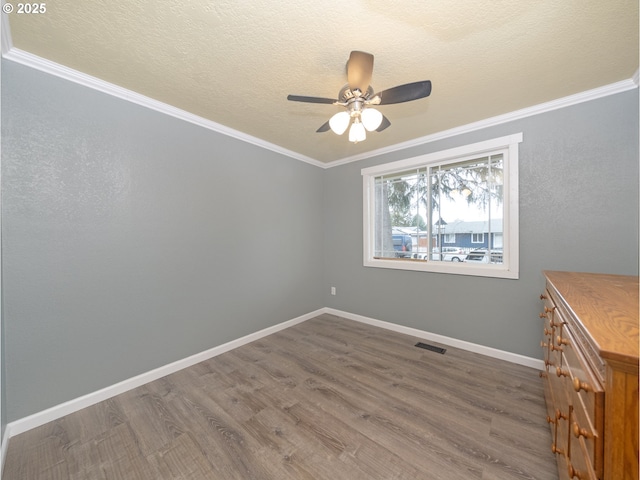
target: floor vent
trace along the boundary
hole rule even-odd
[[[446,353],[446,349],[432,345],[420,342],[419,342],[414,346],[442,354]]]

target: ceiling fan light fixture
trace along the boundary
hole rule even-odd
[[[349,125],[350,121],[350,115],[346,111],[342,111],[332,116],[329,122],[330,127],[332,131],[338,135],[342,135],[346,130]]]
[[[342,135],[352,122],[349,132],[349,141],[356,143],[366,140],[366,131],[382,132],[392,124],[388,118],[371,106],[396,104],[403,103],[428,97],[431,93],[432,86],[429,80],[419,81],[396,86],[376,93],[370,83],[372,76],[374,58],[372,54],[359,51],[352,51],[347,62],[347,82],[339,92],[337,100],[331,98],[294,95],[288,95],[287,100],[291,101],[318,104],[330,104],[344,107],[347,111],[336,114],[318,128],[315,132],[320,133],[331,130],[338,135]]]
[[[381,125],[383,118],[382,113],[377,110],[373,108],[366,108],[362,111],[361,116],[362,123],[365,129],[369,131],[373,131],[377,129]]]
[[[356,143],[366,140],[366,131],[364,126],[361,122],[359,118],[355,118],[353,123],[349,131],[349,141],[355,143]]]

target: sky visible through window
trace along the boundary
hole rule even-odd
[[[459,220],[470,222],[471,221],[481,221],[487,219],[487,208],[476,204],[468,204],[465,197],[462,193],[455,193],[452,199],[442,199],[440,207],[440,214],[443,220],[449,223]],[[501,219],[503,215],[501,206],[492,204],[492,218],[497,219]],[[436,213],[434,221],[438,221],[438,216]]]

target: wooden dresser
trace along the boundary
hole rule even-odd
[[[544,304],[540,317],[544,318],[543,339],[545,370],[541,374],[544,380],[549,425],[552,433],[552,451],[556,454],[560,480],[571,478],[595,480],[638,480],[639,445],[638,438],[639,305],[638,300],[639,286],[638,277],[568,272],[545,271],[546,290],[540,297]]]

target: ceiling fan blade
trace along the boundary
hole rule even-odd
[[[373,64],[374,56],[368,53],[359,51],[352,51],[347,64],[347,77],[349,88],[352,90],[358,89],[364,93],[366,92],[371,80],[373,69]]]
[[[431,81],[427,80],[397,86],[375,94],[381,98],[379,105],[384,105],[402,103],[426,97],[430,95],[431,91]]]
[[[383,117],[382,121],[380,125],[376,130],[378,132],[380,132],[384,130],[391,125],[391,123],[386,116],[383,115]]]
[[[301,96],[295,95],[288,95],[286,100],[292,101],[309,103],[326,104],[334,104],[337,100],[328,98],[318,97]]]
[[[327,121],[320,127],[316,130],[316,133],[322,133],[330,130],[330,126],[329,121]]]

